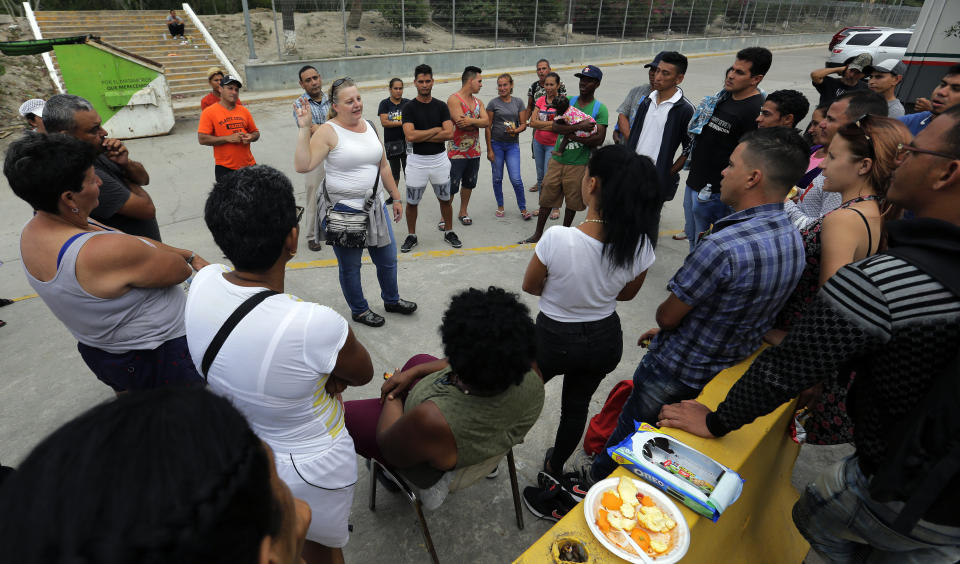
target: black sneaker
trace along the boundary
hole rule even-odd
[[[403,253],[407,253],[418,244],[418,240],[416,235],[410,233],[406,238],[401,246],[400,251]]]
[[[559,480],[561,486],[572,498],[578,502],[582,501],[586,495],[589,488],[580,477],[579,473],[575,472],[569,472],[561,476]]]
[[[545,472],[539,472],[538,477],[538,486],[531,486],[524,488],[523,497],[526,507],[537,517],[553,521],[560,521],[577,503],[560,485],[558,481]]]
[[[461,248],[462,244],[460,240],[457,235],[453,231],[449,231],[444,235],[444,239],[446,243],[450,244],[454,248]]]

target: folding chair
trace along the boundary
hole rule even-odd
[[[434,564],[439,564],[439,560],[433,543],[423,511],[424,504],[421,495],[398,474],[385,467],[375,460],[371,460],[370,473],[370,496],[369,507],[371,511],[375,511],[376,492],[378,479],[378,475],[382,475],[399,487],[401,493],[408,499],[417,515],[426,546]],[[477,464],[452,471],[453,476],[447,476],[449,483],[448,493],[452,493],[470,486],[490,473],[497,467],[504,455],[500,454]],[[518,529],[522,530],[524,526],[522,509],[514,456],[511,448],[506,454]]]

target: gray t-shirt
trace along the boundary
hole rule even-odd
[[[905,115],[905,109],[899,99],[894,98],[894,99],[888,101],[888,117],[895,118],[901,117]]]
[[[512,96],[510,102],[505,102],[499,97],[494,98],[487,104],[486,111],[492,116],[491,131],[491,137],[493,141],[514,143],[518,143],[518,136],[512,135],[506,133],[506,122],[510,122],[515,127],[520,123],[519,114],[526,109],[526,104],[516,97]]]
[[[652,87],[648,84],[643,85],[632,88],[628,93],[622,104],[617,109],[617,113],[626,115],[632,120],[633,114],[637,108],[641,100],[652,92]]]
[[[128,186],[123,172],[119,165],[108,159],[105,155],[101,154],[97,158],[94,163],[95,172],[102,182],[100,187],[99,204],[90,214],[92,218],[114,228],[119,229],[127,234],[143,236],[159,241],[161,240],[158,224],[155,218],[147,219],[139,219],[119,214],[119,210],[123,207],[131,196],[131,192]]]

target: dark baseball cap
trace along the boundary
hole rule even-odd
[[[242,88],[242,84],[240,80],[236,76],[228,74],[221,79],[220,86],[222,87],[227,86],[231,84],[236,84],[238,88]]]
[[[573,75],[578,78],[592,78],[598,81],[602,81],[603,72],[597,67],[593,65],[588,65],[583,67],[581,71]]]
[[[644,68],[658,68],[662,58],[666,51],[660,51],[654,58],[650,63],[644,65]]]

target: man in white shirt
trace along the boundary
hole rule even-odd
[[[694,105],[685,98],[679,85],[683,80],[688,65],[687,58],[678,52],[664,52],[658,55],[659,60],[654,79],[654,90],[641,101],[629,129],[630,133],[625,145],[634,148],[637,154],[650,158],[656,166],[663,190],[661,195],[664,201],[671,200],[675,195],[679,181],[679,171],[685,160],[682,156],[675,161],[674,157],[681,144],[685,149],[691,141],[686,128],[694,112]]]

